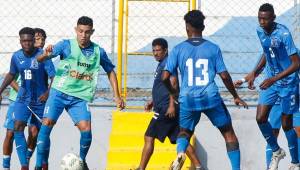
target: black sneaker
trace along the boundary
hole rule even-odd
[[[89,170],[88,166],[85,160],[83,163],[83,170]]]
[[[33,170],[42,170],[42,167],[35,167],[35,169]]]

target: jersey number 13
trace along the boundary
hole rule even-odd
[[[208,70],[208,59],[198,59],[195,61],[191,58],[190,58],[186,61],[186,65],[188,68],[188,86],[194,86],[194,78],[195,80],[195,85],[198,86],[203,86],[207,85],[209,81]],[[200,76],[194,75],[194,69],[200,69]]]

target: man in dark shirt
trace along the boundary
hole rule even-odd
[[[154,76],[154,80],[152,92],[152,100],[146,103],[145,107],[145,111],[150,111],[153,107],[154,114],[152,119],[146,131],[144,138],[145,142],[139,167],[138,166],[137,170],[145,170],[150,159],[154,149],[154,140],[157,139],[161,142],[165,142],[164,141],[167,136],[172,144],[176,144],[177,136],[179,132],[178,111],[178,106],[176,101],[173,97],[169,95],[168,91],[165,86],[161,80],[161,75],[167,61],[168,51],[168,44],[166,40],[162,38],[158,38],[152,41],[152,47],[154,58],[159,62]],[[187,154],[190,159],[197,170],[202,170],[201,167],[200,162],[197,157],[193,148],[190,144],[187,150]],[[178,88],[177,74],[171,76],[172,87]]]

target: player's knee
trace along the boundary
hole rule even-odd
[[[7,130],[6,137],[5,138],[10,141],[12,141],[14,137],[14,135],[13,131],[9,130],[8,132]]]
[[[82,121],[81,121],[77,123],[77,126],[80,131],[91,131],[91,125],[90,121],[84,121],[86,120]]]
[[[15,121],[14,124],[14,131],[24,131],[26,125],[25,122],[21,121]]]
[[[42,124],[46,126],[53,127],[54,126],[56,122],[50,119],[46,118],[44,118]]]
[[[258,124],[267,123],[268,119],[268,117],[260,113],[257,113],[256,117],[256,121]]]
[[[29,136],[33,137],[31,138],[36,138],[38,134],[38,128],[35,126],[31,126],[29,129]]]
[[[300,126],[296,126],[298,127],[295,127],[295,131],[297,135],[298,138],[300,138]]]
[[[190,129],[180,128],[180,131],[178,135],[178,138],[187,138],[189,141],[192,135],[193,135],[193,131],[189,130]]]
[[[282,117],[282,127],[284,131],[287,131],[293,128],[293,119],[292,114],[290,115],[283,114]]]
[[[239,143],[237,142],[226,142],[226,146],[227,152],[229,152],[239,150]]]

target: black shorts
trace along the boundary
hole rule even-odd
[[[176,140],[179,132],[179,124],[178,119],[167,120],[163,119],[164,120],[158,120],[154,118],[153,117],[151,121],[149,124],[147,129],[145,133],[145,136],[147,136],[155,138],[159,140],[162,144],[167,136],[172,144],[176,144]]]

